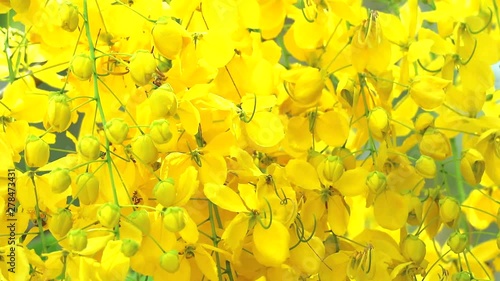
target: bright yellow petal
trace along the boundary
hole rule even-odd
[[[208,183],[204,185],[204,193],[207,198],[215,204],[220,207],[226,210],[234,212],[242,212],[247,211],[246,207],[238,194],[230,188],[224,185],[218,184]]]
[[[303,160],[297,159],[293,159],[288,162],[285,168],[286,173],[287,177],[291,182],[300,187],[309,190],[319,189],[321,185],[319,180],[317,176],[316,169],[309,163]]]
[[[289,256],[289,243],[290,237],[287,228],[281,223],[273,221],[269,229],[265,229],[258,223],[254,229],[253,236],[254,245],[253,246],[255,258],[263,265],[268,266],[279,266],[284,263]]]

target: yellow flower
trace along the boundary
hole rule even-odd
[[[475,149],[471,148],[463,152],[460,164],[460,170],[462,175],[466,181],[468,183],[474,186],[480,184],[483,174],[485,170],[485,162],[484,158],[480,152]]]
[[[311,67],[305,67],[301,68],[293,69],[288,71],[283,78],[289,84],[285,86],[289,89],[288,92],[291,98],[295,101],[299,103],[304,106],[310,106],[318,101],[322,93],[324,86],[324,82],[323,77],[319,69]]]
[[[24,156],[26,164],[30,167],[39,167],[44,166],[48,162],[50,154],[49,145],[45,141],[38,137],[33,135],[29,135],[26,141],[24,151]]]
[[[373,193],[377,194],[384,190],[386,190],[385,189],[387,185],[387,180],[385,174],[382,173],[378,171],[374,171],[367,175],[366,184]]]
[[[440,106],[444,102],[445,96],[444,88],[445,88],[449,85],[450,81],[434,76],[424,75],[415,77],[410,87],[410,95],[417,105],[426,110],[433,110]]]
[[[451,156],[451,145],[449,140],[446,135],[436,129],[427,129],[423,136],[421,142],[420,140],[419,146],[420,152],[424,155],[431,157],[435,160],[443,160]]]

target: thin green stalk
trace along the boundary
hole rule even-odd
[[[98,108],[103,125],[107,124],[106,123],[105,115],[100,101],[100,97],[98,87],[98,79],[96,66],[95,61],[96,61],[95,54],[95,47],[93,42],[90,28],[89,24],[88,11],[88,5],[87,0],[83,0],[83,12],[84,26],[88,43],[89,49],[89,55],[93,63],[93,71],[92,75],[94,95],[94,100],[95,98],[97,108]],[[115,204],[119,205],[119,202],[114,180],[113,169],[111,161],[111,157],[109,145],[109,141],[106,137],[105,142],[106,158],[113,195]],[[119,228],[115,228],[115,235],[119,240]]]
[[[210,222],[212,235],[213,235],[211,238],[214,246],[218,248],[218,239],[215,227],[214,209],[214,205],[213,203],[209,201],[208,203],[209,213]],[[215,252],[216,257],[217,271],[219,279],[219,281],[222,281],[222,276],[219,253]]]

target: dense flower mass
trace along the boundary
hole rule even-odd
[[[496,280],[500,267],[500,91],[496,90],[492,65],[500,60],[500,2],[475,0],[381,1],[375,11],[358,0],[13,0],[0,2],[8,26],[1,29],[0,77],[3,81],[0,102],[0,222],[0,280],[359,280]]]

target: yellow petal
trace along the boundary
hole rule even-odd
[[[369,172],[361,167],[359,167],[354,169],[345,171],[341,177],[338,181],[334,183],[334,187],[340,191],[344,196],[354,196],[363,194],[367,191],[366,180]]]
[[[289,243],[290,237],[287,228],[279,222],[273,221],[269,229],[265,229],[258,223],[254,229],[253,236],[254,245],[253,246],[255,258],[263,265],[268,266],[281,266],[289,256]]]
[[[333,195],[328,200],[328,222],[331,230],[337,235],[343,235],[346,233],[349,221],[350,215],[346,207],[346,204],[342,197],[338,195]]]
[[[288,162],[285,168],[286,173],[287,177],[291,182],[300,187],[309,190],[319,189],[321,185],[317,176],[316,169],[312,165],[307,162],[303,160],[297,159],[293,159]]]
[[[390,230],[396,230],[401,228],[405,226],[408,216],[409,198],[391,190],[387,190],[376,197],[373,207],[375,220],[378,224],[383,227]]]
[[[218,184],[208,183],[204,185],[204,193],[207,198],[215,204],[220,207],[226,210],[234,212],[242,212],[247,211],[246,207],[238,194],[230,188],[224,185]]]
[[[329,111],[317,117],[315,125],[315,132],[318,136],[323,141],[330,146],[337,147],[343,146],[347,139],[350,130],[349,121],[346,115],[339,112],[333,111]]]
[[[195,251],[195,261],[200,270],[205,276],[208,280],[219,280],[218,276],[217,267],[214,260],[208,252],[202,247],[197,247]]]
[[[234,251],[240,247],[242,247],[244,237],[245,237],[248,230],[249,216],[243,213],[239,213],[227,226],[222,236],[223,243],[228,246],[230,250]]]

